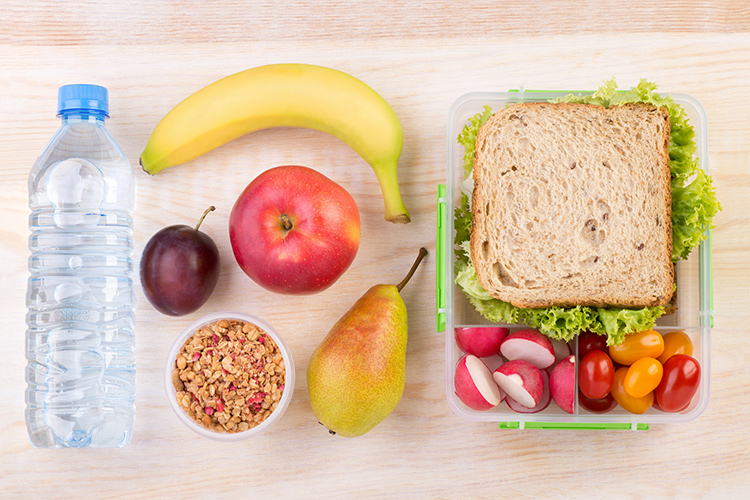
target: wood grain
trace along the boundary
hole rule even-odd
[[[734,0],[704,1],[619,2],[614,0],[589,0],[575,3],[546,1],[530,2],[515,0],[503,2],[480,0],[473,3],[418,1],[373,2],[363,13],[346,1],[317,2],[295,1],[280,3],[268,0],[250,3],[241,1],[195,2],[137,0],[120,2],[101,2],[93,0],[60,3],[54,1],[26,2],[22,0],[5,1],[3,18],[0,22],[0,43],[59,45],[90,44],[93,40],[105,44],[172,44],[177,39],[206,43],[276,40],[407,40],[460,38],[480,34],[490,37],[504,36],[626,32],[729,33],[747,30],[750,26],[750,5]]]
[[[748,403],[750,298],[750,105],[746,96],[750,69],[750,9],[746,1],[629,2],[391,2],[192,2],[188,1],[54,2],[7,0],[0,18],[0,152],[0,262],[0,309],[6,339],[0,385],[5,391],[0,413],[0,498],[179,498],[237,496],[291,498],[747,498],[750,494],[750,407]],[[714,231],[713,277],[716,326],[712,333],[711,402],[702,417],[684,424],[654,426],[647,432],[498,430],[494,425],[463,420],[452,412],[446,401],[444,336],[435,332],[434,269],[436,186],[446,178],[446,122],[451,103],[468,91],[517,88],[590,89],[613,75],[626,87],[647,76],[665,91],[690,93],[704,105],[709,119],[709,164],[723,208]],[[95,82],[110,88],[112,117],[108,126],[134,165],[157,121],[185,96],[218,78],[252,66],[283,61],[301,61],[336,67],[363,79],[389,101],[401,119],[406,139],[398,176],[413,222],[402,227],[384,222],[381,199],[374,174],[350,148],[324,133],[299,129],[266,130],[243,137],[192,162],[150,178],[137,167],[136,255],[154,232],[168,224],[193,222],[210,203],[218,207],[202,227],[217,243],[224,263],[218,289],[201,311],[181,318],[166,318],[152,308],[138,289],[137,336],[137,422],[132,444],[121,450],[48,451],[30,447],[24,424],[24,346],[28,219],[26,180],[31,164],[58,127],[55,111],[57,86],[74,82]],[[201,314],[236,309],[261,315],[281,332],[295,355],[297,385],[291,405],[275,429],[251,441],[230,445],[206,441],[184,429],[169,408],[161,378],[166,355],[175,336]],[[264,169],[291,162],[317,168],[351,192],[360,207],[363,235],[360,250],[350,270],[331,289],[312,297],[284,297],[261,291],[234,264],[227,233],[229,210],[242,188]],[[402,294],[410,312],[406,391],[395,412],[369,434],[355,439],[333,438],[313,419],[305,387],[306,360],[332,325],[372,283],[399,281],[422,245],[432,253]]]

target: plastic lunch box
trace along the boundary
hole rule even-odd
[[[457,99],[450,110],[447,131],[447,173],[446,184],[438,184],[437,225],[437,261],[436,274],[437,296],[437,331],[445,333],[446,351],[446,391],[449,404],[456,414],[468,420],[494,422],[501,428],[598,429],[621,429],[648,430],[650,424],[686,422],[699,416],[708,405],[710,386],[710,333],[713,322],[711,268],[711,235],[709,231],[699,248],[693,251],[687,260],[680,261],[676,266],[677,288],[677,311],[673,314],[659,318],[654,329],[663,334],[672,330],[681,330],[690,336],[694,346],[693,355],[701,364],[700,387],[689,406],[680,413],[666,413],[652,408],[641,415],[632,414],[620,407],[603,414],[592,413],[581,407],[576,399],[573,415],[564,412],[553,402],[542,412],[531,414],[515,413],[504,401],[491,410],[482,412],[470,409],[457,398],[453,388],[455,367],[462,353],[455,344],[453,332],[456,327],[491,325],[509,327],[511,331],[521,329],[525,325],[500,325],[491,323],[478,314],[454,281],[453,241],[454,233],[453,209],[460,201],[460,184],[463,179],[463,149],[455,140],[469,118],[481,111],[485,105],[490,105],[494,112],[514,103],[528,101],[548,101],[570,92],[517,90],[506,92],[477,92],[466,94]],[[670,94],[673,99],[684,108],[695,131],[700,166],[708,173],[707,122],[705,111],[698,101],[688,95]],[[571,341],[571,348],[577,359],[577,342]]]

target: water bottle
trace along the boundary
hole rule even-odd
[[[131,440],[135,414],[135,394],[134,315],[133,214],[135,199],[135,181],[132,166],[104,125],[108,114],[108,91],[103,87],[91,85],[67,85],[59,88],[58,107],[62,125],[33,166],[29,177],[30,231],[30,252],[27,300],[26,369],[26,425],[32,445],[41,448],[120,447]]]

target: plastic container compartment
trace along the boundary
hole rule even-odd
[[[453,241],[454,235],[453,210],[460,200],[460,184],[463,179],[463,149],[455,140],[468,120],[489,104],[494,112],[512,103],[530,101],[547,101],[571,92],[543,91],[513,91],[509,92],[477,92],[466,94],[457,99],[450,111],[447,134],[447,184],[438,186],[437,223],[438,238],[436,278],[437,284],[437,331],[445,333],[446,351],[446,389],[448,401],[454,412],[465,419],[476,421],[498,422],[500,428],[624,429],[645,430],[652,424],[686,422],[699,416],[708,405],[710,386],[710,332],[713,322],[711,276],[711,235],[686,259],[676,265],[677,289],[677,312],[658,319],[655,329],[663,334],[672,330],[681,330],[690,336],[694,346],[693,356],[701,363],[701,386],[687,409],[677,413],[666,413],[652,408],[641,415],[632,414],[620,407],[603,414],[592,413],[582,408],[576,399],[573,415],[563,412],[553,401],[545,411],[533,414],[516,413],[503,401],[494,409],[483,412],[473,410],[464,405],[454,393],[453,382],[455,367],[462,354],[454,342],[453,329],[459,327],[488,325],[509,327],[511,331],[524,328],[524,325],[500,325],[489,322],[477,312],[454,281]],[[707,119],[703,107],[692,96],[681,94],[670,94],[673,99],[684,108],[695,131],[700,167],[708,172]],[[577,355],[576,343],[571,341],[572,352]]]
[[[242,440],[259,435],[269,429],[282,417],[292,398],[295,384],[295,369],[290,349],[275,329],[261,319],[251,315],[233,312],[220,312],[207,315],[190,324],[177,338],[169,352],[165,366],[165,388],[171,406],[180,421],[193,431],[202,436],[214,440],[232,442]],[[277,407],[266,420],[257,426],[244,431],[232,433],[220,433],[209,429],[194,421],[177,402],[176,397],[177,392],[172,382],[172,373],[177,355],[185,342],[189,338],[200,328],[223,319],[233,319],[247,322],[255,325],[265,331],[267,335],[271,337],[280,349],[284,360],[286,373],[284,391]]]

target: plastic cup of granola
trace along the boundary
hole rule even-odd
[[[221,441],[236,441],[259,435],[274,425],[281,417],[291,401],[295,380],[294,364],[290,350],[284,340],[271,326],[261,319],[248,314],[232,312],[220,312],[204,316],[187,327],[178,337],[169,352],[165,368],[165,385],[169,401],[177,417],[189,428],[203,437]]]

